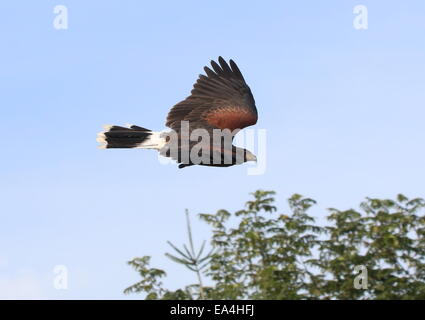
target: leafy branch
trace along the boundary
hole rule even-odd
[[[197,274],[198,281],[199,295],[200,299],[205,299],[204,287],[201,274],[203,270],[207,267],[213,253],[214,249],[210,249],[212,250],[204,256],[202,256],[205,247],[206,241],[204,240],[198,252],[196,252],[193,241],[192,231],[191,226],[189,214],[188,210],[186,208],[186,214],[187,230],[189,241],[189,247],[185,244],[183,244],[183,249],[177,248],[172,242],[168,241],[167,242],[175,251],[179,256],[176,256],[169,253],[164,254],[173,261],[186,267]]]

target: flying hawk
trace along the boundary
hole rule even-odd
[[[162,156],[170,157],[180,163],[179,168],[194,165],[200,165],[226,167],[250,161],[257,161],[256,156],[249,151],[232,145],[232,141],[238,130],[256,124],[258,116],[254,98],[238,67],[234,61],[230,59],[229,64],[220,56],[217,62],[211,61],[212,70],[208,67],[204,67],[205,75],[200,75],[189,96],[184,100],[178,103],[169,111],[166,121],[166,126],[172,129],[171,131],[155,132],[139,126],[131,125],[127,127],[117,126],[104,126],[105,131],[98,134],[97,142],[101,143],[100,148],[131,148],[154,149],[158,150]],[[217,131],[223,135],[215,139]]]

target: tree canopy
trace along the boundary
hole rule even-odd
[[[163,287],[162,278],[166,276],[166,271],[150,267],[150,256],[139,257],[127,262],[142,276],[140,281],[124,290],[125,293],[144,293],[146,299],[425,299],[425,201],[421,198],[410,199],[400,194],[394,200],[367,198],[360,205],[359,210],[351,209],[346,210],[328,209],[326,225],[318,225],[308,210],[317,203],[313,200],[296,194],[288,199],[289,213],[278,213],[275,203],[275,192],[258,190],[252,194],[253,198],[246,203],[244,208],[233,213],[226,210],[220,210],[214,214],[199,214],[199,218],[211,227],[210,251],[206,252],[204,242],[197,252],[192,240],[189,216],[188,223],[189,244],[180,249],[169,241],[175,255],[166,253],[170,259],[187,267],[189,271],[196,273],[198,282],[177,290],[169,290]],[[212,285],[204,286],[202,279],[206,277]]]

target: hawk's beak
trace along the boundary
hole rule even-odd
[[[253,154],[249,153],[251,154],[247,154],[247,161],[253,161],[257,162],[257,157]]]

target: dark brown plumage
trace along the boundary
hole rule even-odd
[[[239,130],[257,123],[258,115],[253,95],[236,63],[231,59],[228,64],[221,56],[217,62],[211,61],[212,69],[204,67],[206,75],[200,75],[193,87],[190,96],[178,103],[169,111],[166,121],[166,126],[170,127],[177,136],[172,145],[169,133],[154,132],[138,126],[131,126],[127,128],[116,126],[108,126],[105,131],[99,134],[98,141],[102,143],[104,148],[144,148],[157,149],[162,156],[170,157],[180,163],[179,168],[194,165],[218,166],[225,167],[249,161],[256,161],[256,157],[249,151],[231,145],[227,146],[212,140],[214,129],[231,130],[231,140]],[[200,142],[188,139],[195,129],[205,129],[211,138],[207,141],[200,141],[204,149],[199,151],[198,155],[205,153],[207,159],[198,162],[186,157],[194,148],[199,147]],[[189,125],[188,131],[185,135],[182,121]],[[216,163],[214,159],[221,158],[221,163]]]
[[[228,129],[233,130],[238,129],[242,129],[248,126],[253,125],[257,122],[258,116],[254,98],[239,69],[232,59],[230,62],[230,67],[222,57],[218,57],[219,65],[214,61],[211,61],[212,69],[204,67],[207,76],[200,75],[191,92],[191,95],[184,100],[175,105],[170,111],[167,117],[166,126],[178,131],[180,127],[180,121],[184,120],[189,121],[191,128],[207,128]]]

